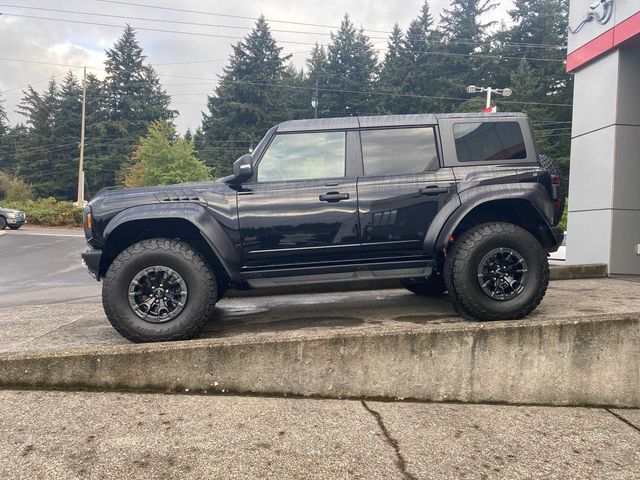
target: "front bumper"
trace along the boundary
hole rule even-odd
[[[102,252],[103,251],[95,249],[89,249],[81,254],[83,266],[88,270],[90,274],[96,278],[96,280],[100,280],[100,275],[99,275]]]
[[[21,226],[27,223],[25,219],[23,218],[6,218],[6,221],[7,225],[14,225]]]

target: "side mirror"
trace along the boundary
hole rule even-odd
[[[249,154],[245,154],[236,160],[233,165],[233,179],[236,181],[241,182],[251,177],[253,173],[253,157]]]

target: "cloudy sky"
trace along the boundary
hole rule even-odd
[[[104,50],[111,47],[122,31],[125,21],[138,28],[138,38],[150,63],[154,65],[164,86],[173,99],[173,108],[179,111],[178,126],[183,133],[190,126],[193,130],[199,125],[207,94],[211,93],[216,79],[231,52],[231,46],[250,31],[256,17],[263,14],[268,18],[274,35],[286,53],[294,54],[291,61],[300,68],[314,42],[327,43],[332,26],[338,25],[344,13],[348,12],[356,26],[365,28],[377,48],[385,49],[387,33],[397,21],[404,30],[410,21],[417,16],[423,0],[246,0],[223,2],[200,0],[183,0],[179,2],[164,0],[124,0],[120,1],[88,0],[4,0],[0,0],[0,87],[10,122],[17,123],[24,119],[14,111],[27,84],[41,91],[51,77],[62,78],[70,69],[80,76],[84,65],[91,67],[89,71],[103,77]],[[497,20],[505,19],[505,12],[512,1],[500,1],[500,7],[491,16]],[[448,0],[432,0],[430,4],[435,17],[448,4]],[[177,8],[196,11],[200,13],[177,12],[156,7]],[[201,23],[205,25],[181,24],[177,22]],[[166,30],[161,32],[143,29]]]

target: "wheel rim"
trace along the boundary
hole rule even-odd
[[[136,315],[143,320],[152,323],[161,323],[169,321],[178,316],[184,308],[188,294],[187,286],[183,278],[174,270],[166,266],[152,266],[142,270],[136,274],[130,283],[128,294],[129,304]]]
[[[521,254],[515,250],[510,248],[497,248],[488,252],[482,259],[479,264],[477,271],[477,276],[480,287],[485,294],[494,300],[503,301],[509,300],[516,297],[524,290],[527,279],[528,267],[527,263]]]

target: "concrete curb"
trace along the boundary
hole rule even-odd
[[[640,313],[595,315],[557,320],[525,320],[505,322],[432,325],[399,329],[383,327],[354,333],[331,332],[300,336],[275,334],[250,341],[220,338],[158,344],[125,345],[52,352],[9,354],[0,355],[0,388],[64,388],[117,389],[172,392],[292,395],[344,398],[348,397],[399,398],[429,401],[492,402],[519,404],[573,405],[640,407]]]
[[[404,288],[397,279],[382,279],[380,280],[372,280],[323,284],[300,285],[281,287],[276,287],[253,290],[230,290],[224,295],[231,298],[238,297],[271,296],[275,295],[341,292],[386,289],[395,289]],[[607,264],[588,264],[586,265],[563,265],[550,267],[550,281],[601,278],[606,278],[608,274]]]

